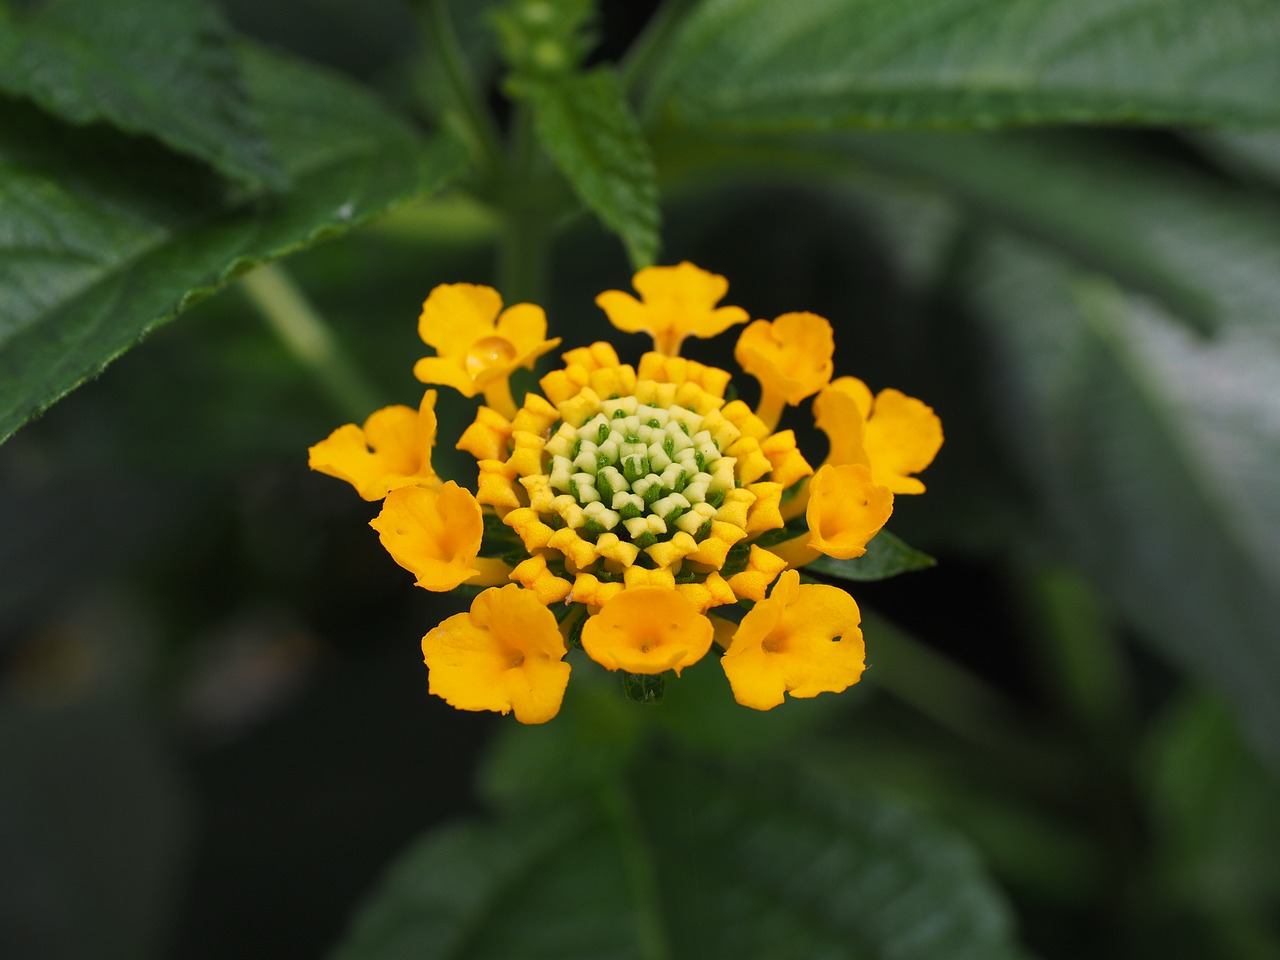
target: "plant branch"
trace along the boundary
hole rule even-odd
[[[310,304],[283,266],[270,264],[252,271],[241,279],[241,288],[266,321],[268,325],[297,361],[312,374],[342,414],[358,422],[381,405],[377,393],[344,357],[326,322]]]

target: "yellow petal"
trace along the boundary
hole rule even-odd
[[[868,466],[876,483],[888,487],[893,493],[924,493],[924,484],[912,475],[924,469],[932,462],[943,442],[941,421],[929,406],[892,388],[884,390],[874,396],[863,382],[853,377],[842,377],[830,384],[814,402],[816,425],[828,435],[830,449],[826,463],[833,465],[860,463]]]
[[[919,400],[891,388],[881,391],[876,397],[871,414],[866,423],[864,443],[875,482],[885,485],[895,493],[920,493],[925,491],[924,483],[909,475],[925,469],[932,461],[943,443],[943,434],[940,420],[931,408]]]
[[[495,321],[502,306],[501,295],[491,287],[462,283],[439,285],[433,289],[423,304],[418,327],[420,337],[428,345],[434,347],[441,356],[461,354],[475,341],[494,334]]]
[[[742,705],[764,711],[782,703],[787,692],[796,697],[812,697],[823,692],[839,692],[859,681],[865,666],[865,650],[859,625],[861,616],[856,603],[846,592],[827,585],[800,584],[796,570],[784,571],[770,597],[757,603],[743,619],[721,661],[736,699]]]
[[[578,366],[590,371],[619,365],[620,361],[614,347],[606,341],[597,341],[585,347],[576,348],[566,352],[561,356],[567,366]]]
[[[893,510],[893,494],[886,486],[875,484],[868,469],[860,464],[824,465],[810,481],[809,498],[806,514],[810,533],[809,546],[835,558],[850,559],[864,554],[866,545],[885,524]]]
[[[425,391],[418,411],[399,405],[383,408],[370,415],[362,428],[352,424],[338,428],[327,438],[309,449],[309,465],[311,469],[350,483],[364,500],[381,500],[391,490],[412,485],[437,485],[439,481],[431,465],[431,452],[434,444],[437,424],[434,409],[436,390]]]
[[[852,377],[842,377],[833,382],[817,396],[813,406],[816,426],[826,434],[829,442],[827,464],[838,465],[857,463],[869,466],[869,460],[864,444],[864,422],[872,401],[871,394],[863,382]]]
[[[449,480],[438,490],[419,487],[403,487],[388,494],[379,516],[369,523],[378,533],[383,546],[397,563],[415,575],[418,585],[432,591],[447,591],[480,574],[474,564],[481,544],[482,520],[480,505],[468,491]]]
[[[459,710],[513,712],[520,722],[529,724],[544,723],[558,713],[569,678],[570,665],[562,661],[567,651],[554,616],[531,592],[512,585],[485,591],[475,599],[469,612],[450,617],[422,638],[422,650],[429,673],[429,690]]]
[[[726,371],[677,356],[670,356],[655,352],[650,352],[643,355],[637,368],[637,377],[661,382],[678,383],[693,382],[717,398],[722,398],[732,376]]]
[[[546,556],[543,552],[537,552],[516,566],[509,576],[533,593],[539,602],[545,606],[564,600],[572,588],[572,583],[568,580],[557,576],[548,568]]]
[[[813,469],[797,448],[794,431],[786,430],[771,435],[761,442],[760,449],[770,462],[772,466],[770,474],[772,480],[780,484],[784,489],[792,485],[802,478],[813,473]]]
[[[765,393],[778,396],[788,404],[796,405],[829,382],[833,367],[834,341],[830,322],[813,313],[787,313],[770,322],[758,319],[742,332],[735,349],[735,356],[743,370],[759,379]],[[768,423],[769,417],[761,417]]]
[[[728,583],[738,598],[759,602],[765,598],[768,587],[787,566],[787,561],[770,551],[751,543],[747,565],[744,569],[728,578]]]
[[[653,336],[657,353],[678,355],[681,342],[688,336],[703,338],[715,336],[732,326],[748,319],[746,312],[738,307],[715,307],[728,291],[728,283],[723,277],[701,269],[687,262],[676,265],[644,268],[633,277],[633,285],[640,294],[640,300],[622,291],[608,291],[596,297],[596,302],[605,312],[615,327],[626,332],[646,332]]]
[[[677,673],[701,659],[709,650],[713,634],[712,625],[691,602],[673,590],[659,586],[625,590],[603,604],[599,612],[587,620],[582,633],[582,647],[592,659],[609,669],[641,674],[658,674],[670,669]]]
[[[507,381],[513,371],[520,366],[532,367],[538,357],[558,345],[560,339],[544,340],[547,320],[541,308],[531,304],[517,304],[498,314],[502,299],[492,288],[468,284],[445,284],[435,288],[424,303],[418,330],[425,343],[436,348],[437,356],[419,359],[414,368],[415,377],[424,382],[448,385],[468,397],[484,391],[489,404],[504,413],[509,399]]]
[[[507,445],[511,435],[512,423],[494,409],[481,405],[478,410],[474,421],[463,432],[456,445],[456,449],[466,451],[478,460],[490,459],[497,460],[505,460],[509,454]]]

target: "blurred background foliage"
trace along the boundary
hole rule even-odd
[[[1262,0],[920,0],[577,2],[10,0],[0,5],[0,433],[0,677],[0,957],[517,957],[1280,958],[1280,140],[1280,8]],[[863,609],[871,670],[853,691],[756,714],[733,704],[713,663],[690,669],[659,708],[641,708],[579,669],[562,717],[541,729],[454,711],[427,695],[417,638],[467,601],[417,591],[377,548],[366,504],[305,468],[305,447],[382,402],[416,403],[417,311],[438,282],[496,283],[510,300],[536,297],[570,347],[602,334],[595,296],[653,257],[715,269],[754,317],[811,309],[835,324],[838,370],[924,398],[942,415],[948,438],[922,497],[899,503],[893,531],[941,561],[934,569],[852,588]],[[330,324],[319,340],[262,319],[297,287]],[[440,472],[462,478],[472,469],[450,448],[472,405],[442,396]],[[731,343],[696,343],[689,353],[728,365]],[[289,272],[237,276],[287,254]]]

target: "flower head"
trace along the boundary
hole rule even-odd
[[[485,586],[468,613],[448,618],[422,640],[432,691],[461,709],[513,711],[521,722],[541,722],[556,713],[568,679],[564,635],[579,637],[585,656],[651,695],[667,672],[678,674],[708,656],[715,642],[727,650],[721,660],[739,702],[757,709],[850,686],[862,673],[863,653],[857,605],[835,586],[800,584],[796,569],[824,554],[843,560],[859,557],[892,513],[894,493],[923,489],[912,475],[928,464],[942,439],[936,416],[927,406],[892,390],[873,397],[860,380],[831,380],[834,343],[831,324],[813,313],[789,313],[743,330],[734,355],[762,384],[759,408],[727,397],[731,373],[677,355],[685,336],[713,336],[748,318],[740,308],[716,306],[728,291],[725,279],[687,264],[643,270],[633,280],[641,299],[610,290],[596,300],[617,328],[652,333],[657,349],[628,364],[604,340],[573,349],[516,405],[509,388],[510,374],[553,347],[541,309],[523,303],[503,311],[495,290],[463,284],[438,286],[425,303],[419,330],[438,353],[415,366],[418,377],[486,398],[456,444],[477,459],[475,495],[431,471],[435,394],[430,391],[417,415],[406,407],[379,411],[360,429],[351,424],[312,449],[312,467],[350,481],[369,499],[386,498],[374,525],[387,551],[428,590],[448,590],[462,584]],[[831,436],[829,460],[815,473],[791,430],[776,429],[781,412],[816,394],[817,425]],[[736,605],[749,608],[737,626],[714,611]]]
[[[513,584],[485,591],[475,598],[468,613],[451,616],[422,638],[422,652],[429,671],[429,690],[460,710],[513,712],[522,723],[543,723],[557,714],[570,676],[570,665],[562,660],[568,652],[554,616],[533,595]]]
[[[737,306],[715,306],[727,293],[728,283],[723,277],[701,269],[686,261],[673,267],[648,267],[638,272],[633,279],[634,288],[640,293],[640,300],[623,291],[611,290],[599,295],[595,300],[614,326],[625,332],[647,332],[654,338],[656,352],[666,355],[676,356],[684,339],[689,336],[704,338],[715,336],[734,325],[747,321],[748,313]]]

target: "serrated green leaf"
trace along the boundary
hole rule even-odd
[[[78,130],[55,123],[24,103],[0,102],[0,439],[104,366],[152,328],[250,268],[341,233],[407,200],[438,188],[463,169],[463,151],[447,138],[427,143],[353,84],[309,67],[255,51],[244,52],[248,85],[295,186],[285,195],[229,194],[207,174],[142,142],[100,129]]]
[[[805,570],[851,581],[871,581],[885,579],[902,573],[929,568],[936,565],[934,558],[912,548],[887,530],[881,530],[867,545],[866,551],[862,556],[848,560],[843,560],[822,556],[806,565]]]
[[[273,157],[246,95],[232,37],[216,6],[203,0],[50,0],[13,14],[0,5],[0,92],[30,99],[58,118],[77,125],[104,122],[127,132],[148,135],[183,153],[205,161],[230,178],[282,189],[287,183],[286,173]]]
[[[603,224],[621,237],[636,270],[653,263],[658,249],[659,214],[656,175],[649,147],[631,110],[615,73],[603,66],[588,73],[551,78],[521,78],[516,87],[517,94],[527,99],[532,107],[538,138],[584,204],[598,216]]]
[[[593,803],[563,804],[559,816],[519,814],[494,824],[448,830],[426,839],[403,859],[365,908],[333,960],[391,960],[395,958],[539,958],[759,957],[926,960],[1002,960],[1016,956],[1006,906],[989,885],[967,847],[896,804],[774,769],[756,774],[698,769],[687,761],[647,758],[636,785],[598,793]]]
[[[1280,119],[1280,57],[1280,9],[1265,0],[1227,0],[1209,5],[1195,0],[1076,0],[1070,4],[1028,0],[796,0],[783,5],[763,0],[707,0],[687,16],[656,73],[649,103],[650,111],[678,124],[753,130],[808,130],[838,127],[992,127],[997,125],[1093,122],[1154,123],[1273,123]]]

